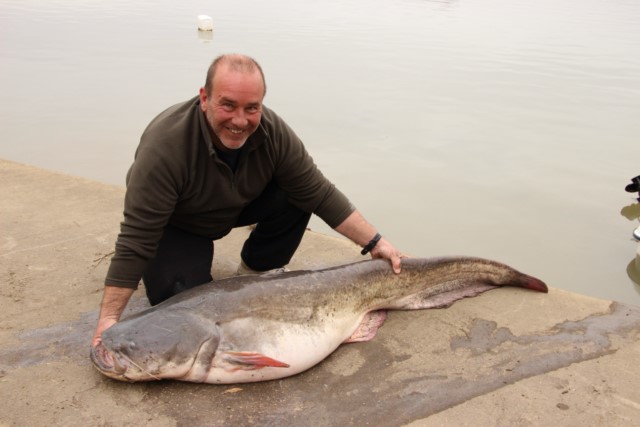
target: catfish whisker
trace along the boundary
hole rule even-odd
[[[139,365],[132,360],[130,359],[128,359],[129,362],[136,367],[141,371],[148,375],[156,380],[160,380],[162,379],[152,374],[144,369]]]

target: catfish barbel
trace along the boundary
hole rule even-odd
[[[369,341],[384,321],[386,309],[406,310],[447,307],[457,300],[476,295],[496,287],[510,285],[547,293],[547,286],[541,281],[500,263],[480,258],[458,257],[402,259],[402,273],[395,274],[386,260],[370,260],[313,271],[295,271],[283,273],[232,277],[208,283],[186,291],[117,323],[102,334],[102,342],[91,350],[91,358],[96,368],[106,376],[122,381],[146,381],[163,379],[224,384],[260,381],[282,378],[302,372],[319,363],[344,342]]]

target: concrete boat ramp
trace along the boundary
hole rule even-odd
[[[548,295],[508,288],[491,291],[475,298],[463,300],[446,309],[391,313],[374,341],[344,345],[319,365],[295,377],[270,382],[235,385],[207,385],[167,381],[130,384],[105,378],[92,367],[88,355],[104,279],[121,217],[124,189],[0,160],[0,426],[62,425],[67,426],[346,426],[483,426],[534,426],[551,424],[573,426],[627,426],[640,424],[640,341],[640,308],[552,289]],[[357,248],[348,241],[309,231],[290,268],[318,268],[362,259]],[[216,245],[215,277],[230,275],[238,265],[240,245],[249,231],[240,228]],[[142,287],[129,305],[129,314],[147,306]]]

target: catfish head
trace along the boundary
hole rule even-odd
[[[200,382],[205,380],[219,343],[218,329],[214,322],[184,310],[174,311],[159,311],[146,312],[146,315],[137,315],[115,324],[102,333],[102,342],[91,349],[91,359],[97,369],[106,376],[123,381],[147,381],[163,379],[173,379]]]

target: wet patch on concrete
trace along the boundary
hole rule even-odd
[[[51,362],[68,359],[81,366],[90,365],[89,354],[90,343],[97,322],[98,312],[94,311],[81,314],[76,320],[48,327],[21,331],[16,334],[19,344],[12,346],[3,346],[0,350],[0,368],[6,375],[15,369]],[[149,306],[144,298],[133,298],[123,315],[128,316]]]
[[[489,352],[499,351],[500,346],[506,343],[515,343],[528,348],[534,348],[544,344],[553,344],[553,348],[557,350],[559,346],[574,347],[580,344],[584,350],[585,345],[593,347],[595,353],[608,351],[611,346],[610,333],[614,332],[618,335],[625,336],[633,331],[637,332],[640,308],[613,302],[608,314],[595,314],[579,321],[567,321],[559,324],[545,334],[540,335],[514,336],[508,328],[498,328],[495,322],[476,318],[467,337],[456,337],[451,340],[451,350],[468,349],[474,357]]]

